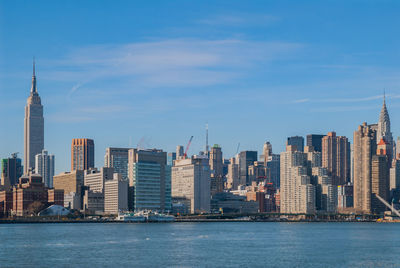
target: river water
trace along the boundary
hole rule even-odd
[[[129,224],[107,223],[55,224],[0,224],[0,267],[171,267],[327,267],[400,267],[400,224],[388,223],[309,223],[217,222],[215,223],[169,223]]]

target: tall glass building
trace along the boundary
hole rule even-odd
[[[112,167],[114,168],[114,172],[119,173],[122,175],[122,179],[124,180],[128,180],[128,162],[129,158],[128,156],[129,148],[118,148],[108,147],[110,148],[106,148],[106,153],[104,158],[105,162],[105,167]]]
[[[129,209],[138,211],[143,210],[167,211],[171,210],[171,167],[167,165],[167,154],[161,150],[154,149],[150,150],[144,150],[130,149],[129,152],[128,175],[130,188],[129,193]]]

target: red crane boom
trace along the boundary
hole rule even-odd
[[[188,158],[187,157],[187,153],[191,144],[193,137],[192,135],[191,138],[190,138],[188,143],[186,147],[186,149],[184,153],[184,159]]]

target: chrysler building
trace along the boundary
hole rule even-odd
[[[388,148],[389,150],[388,154],[390,158],[389,161],[394,158],[393,157],[393,141],[392,134],[390,128],[390,120],[388,111],[386,106],[385,97],[385,93],[384,95],[383,104],[380,115],[378,123],[377,138],[377,143],[379,143],[382,139],[388,144]]]

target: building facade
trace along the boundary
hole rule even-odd
[[[280,155],[278,154],[272,154],[268,159],[266,165],[266,176],[268,181],[272,183],[275,188],[276,189],[280,188]]]
[[[239,174],[239,181],[240,185],[249,185],[251,184],[249,175],[248,170],[249,166],[254,164],[254,162],[258,160],[257,153],[258,155],[257,151],[241,151],[238,156]]]
[[[94,141],[91,139],[84,138],[82,139],[74,139],[72,140],[71,149],[71,171],[76,170],[87,170],[95,167],[94,145]]]
[[[298,150],[296,145],[292,146],[288,145],[286,152],[282,152],[280,158],[281,177],[280,188],[280,209],[281,213],[290,213],[288,214],[296,213],[309,214],[315,212],[315,186],[311,184],[311,178],[307,174],[306,154]]]
[[[16,156],[18,155],[16,154],[12,154],[11,157],[7,158],[1,160],[1,176],[2,180],[1,184],[4,186],[8,184],[6,182],[7,180],[10,187],[17,184],[18,183],[18,179],[23,175],[23,171],[22,160]]]
[[[114,168],[101,167],[100,170],[96,169],[97,168],[86,170],[84,172],[84,185],[89,188],[90,191],[103,193],[104,191],[104,187],[106,180],[112,180],[114,175]]]
[[[144,150],[130,149],[129,152],[128,175],[129,181],[129,210],[145,210],[145,209],[161,211],[171,211],[171,173],[170,166],[167,165],[167,153],[157,149]]]
[[[114,168],[114,172],[122,175],[122,179],[127,181],[128,179],[128,172],[129,148],[120,148],[108,147],[110,148],[106,148],[106,151],[104,159],[105,163],[104,162],[104,167],[110,167]]]
[[[230,159],[230,163],[228,164],[227,183],[227,189],[236,190],[239,185],[240,180],[239,179],[239,167],[237,163],[237,158],[234,157]]]
[[[41,153],[36,155],[35,158],[35,173],[41,175],[44,183],[46,187],[53,188],[53,179],[55,168],[55,156],[53,155],[49,155],[47,151],[43,149]]]
[[[221,147],[219,145],[215,144],[211,149],[208,154],[209,154],[209,162],[211,174],[211,193],[212,195],[218,192],[222,192],[224,188],[224,184],[223,165],[223,159]]]
[[[79,210],[83,209],[83,203],[82,205],[84,191],[83,187],[84,187],[84,170],[76,170],[74,171],[61,173],[53,177],[53,183],[54,189],[60,189],[64,191],[64,206],[71,209],[75,209]]]
[[[353,173],[354,179],[354,206],[355,210],[365,213],[371,213],[371,196],[372,192],[371,185],[371,180],[372,176],[371,172],[372,156],[376,154],[376,149],[377,145],[376,138],[376,127],[373,125],[369,125],[365,122],[359,126],[357,131],[354,132],[353,145],[354,169]]]
[[[118,173],[114,173],[114,176],[112,180],[108,180],[105,182],[104,197],[104,212],[107,214],[117,214],[121,211],[128,211],[128,182],[122,179],[122,175]]]
[[[64,199],[63,201],[64,194],[63,190],[58,190],[45,187],[41,176],[37,174],[29,174],[20,178],[19,184],[13,187],[12,193],[12,197],[13,205],[11,213],[12,215],[21,216],[27,216],[40,211],[35,211],[35,208],[42,206],[47,206],[51,204],[54,204],[62,206],[64,205]],[[35,207],[35,203],[37,204]]]
[[[187,200],[189,206],[188,210],[191,214],[205,212],[210,212],[210,201],[211,197],[210,188],[210,168],[208,158],[205,156],[193,156],[192,158],[186,159],[176,160],[173,168],[172,166],[172,183],[171,192],[173,198],[179,198]]]
[[[322,139],[324,136],[325,135],[315,134],[310,134],[306,136],[307,140],[306,145],[308,146],[312,146],[316,152],[322,152]]]
[[[286,145],[289,146],[296,146],[297,151],[303,152],[304,150],[304,138],[301,136],[292,136],[287,138],[287,142]]]
[[[332,178],[332,185],[343,185],[347,183],[350,179],[350,144],[348,141],[347,137],[341,136],[336,136],[336,132],[330,132],[322,138],[322,166],[328,170],[329,174]]]

